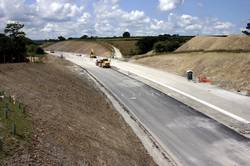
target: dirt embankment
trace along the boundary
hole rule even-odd
[[[241,35],[234,35],[230,36],[224,37],[202,36],[198,36],[192,39],[176,50],[175,52],[183,52],[202,51],[233,51],[250,52],[250,38],[249,36]]]
[[[61,51],[68,52],[72,52],[86,54],[90,54],[91,50],[93,49],[96,55],[101,56],[109,56],[112,54],[110,50],[106,47],[96,42],[92,41],[62,41],[64,42],[59,42],[44,48],[47,50]]]
[[[214,52],[206,52],[208,53],[200,52],[192,52],[194,53],[171,54],[149,57],[136,60],[134,62],[162,70],[174,73],[180,75],[184,76],[186,71],[189,69],[193,70],[196,76],[201,74],[207,76],[212,82],[212,83],[217,85],[223,88],[231,90],[250,90],[250,53],[236,53]]]
[[[23,149],[18,149],[14,156],[6,159],[2,164],[5,165],[91,165],[95,166],[102,165],[115,165],[119,166],[132,165],[155,165],[152,159],[147,153],[143,146],[135,135],[122,118],[105,99],[103,94],[98,90],[84,72],[80,74],[74,70],[81,70],[68,62],[66,62],[52,57],[48,57],[45,64],[12,64],[0,65],[0,89],[18,97],[16,98],[27,106],[26,110],[33,123],[34,135],[30,146]]]

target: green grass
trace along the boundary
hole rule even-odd
[[[23,104],[17,102],[15,103],[9,98],[11,97],[5,97],[4,99],[0,99],[0,138],[3,144],[3,149],[1,150],[0,148],[0,160],[6,157],[10,156],[14,154],[16,149],[23,147],[29,144],[31,140],[32,129],[32,125],[31,122],[27,116],[26,112],[25,114],[25,109]],[[17,125],[16,126],[16,133],[14,136],[13,131],[13,124]],[[6,116],[5,110],[8,109],[7,114],[7,119]],[[2,96],[2,92],[1,91],[0,96]]]
[[[137,48],[136,44],[138,40],[138,38],[116,38],[114,39],[100,39],[97,41],[104,43],[110,44],[118,48],[125,57],[130,57],[136,55],[138,55],[139,51],[138,50],[138,46]]]

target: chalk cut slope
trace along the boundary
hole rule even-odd
[[[239,35],[233,35],[225,37],[207,36],[199,36],[195,37],[182,46],[175,51],[177,52],[183,52],[202,51],[242,51],[246,52],[250,51],[250,38],[249,36]]]
[[[111,52],[107,48],[100,44],[96,42],[86,41],[66,41],[62,42],[59,42],[49,46],[44,49],[49,50],[59,51],[68,52],[72,52],[86,54],[90,54],[92,48],[94,50],[96,55],[101,56],[110,56],[111,54]]]

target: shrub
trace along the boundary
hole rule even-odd
[[[170,52],[175,51],[179,46],[180,48],[180,43],[177,41],[161,41],[159,42],[158,42],[154,44],[154,48],[155,52],[159,53],[166,52]]]
[[[143,54],[148,52],[152,50],[155,42],[157,42],[157,38],[153,37],[147,37],[140,39],[136,44],[139,50],[139,54]]]
[[[35,53],[39,55],[41,55],[45,54],[44,50],[40,47],[37,47]]]

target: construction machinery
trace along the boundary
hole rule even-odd
[[[107,58],[100,58],[96,60],[96,66],[98,66],[104,68],[110,68],[111,67],[110,63],[111,65],[111,61]]]
[[[90,58],[96,58],[96,56],[93,49],[91,49]]]

